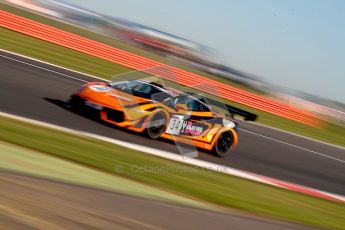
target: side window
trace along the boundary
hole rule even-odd
[[[175,104],[174,102],[175,106],[177,104],[183,104],[187,106],[188,106],[188,98],[185,96],[180,96],[175,99]]]
[[[201,102],[190,97],[183,95],[181,95],[174,98],[172,98],[166,101],[165,104],[166,105],[172,108],[175,108],[176,104],[182,104],[187,106],[190,111],[208,112],[211,110],[206,105]]]
[[[170,97],[170,95],[151,85],[150,84],[146,84],[142,82],[132,81],[127,81],[129,82],[118,83],[112,84],[112,88],[131,94],[135,96],[141,97],[157,101],[162,101]]]
[[[133,92],[135,92],[145,94],[149,94],[151,91],[151,86],[146,84],[140,83],[142,84],[138,84],[134,85],[135,86],[131,88]]]
[[[175,106],[177,103],[186,105],[190,111],[207,112],[211,111],[210,110],[206,105],[192,97],[184,95],[182,95],[177,98],[177,101],[175,101]]]
[[[151,98],[152,100],[161,102],[170,97],[170,95],[157,89],[153,88],[151,95]]]
[[[174,97],[169,99],[164,102],[165,105],[169,107],[174,108],[176,107],[176,104],[183,104],[187,105],[188,103],[188,101],[184,98],[186,97],[178,96],[176,97]]]
[[[175,108],[175,102],[174,104],[175,98],[170,98],[166,100],[163,102],[166,106],[167,106],[171,108]]]
[[[189,100],[188,107],[191,111],[207,112],[211,111],[210,110],[206,105],[201,102],[197,100],[194,100],[194,99],[190,101]]]

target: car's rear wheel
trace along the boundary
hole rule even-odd
[[[152,139],[156,139],[160,137],[163,132],[165,131],[166,127],[167,120],[166,117],[163,112],[158,112],[154,114],[148,123],[146,130],[146,133],[148,137]]]
[[[218,156],[223,157],[227,155],[231,152],[231,147],[233,143],[234,138],[232,133],[230,132],[224,132],[222,133],[221,133],[216,141],[213,152]]]

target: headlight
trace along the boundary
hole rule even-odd
[[[235,122],[232,121],[224,118],[223,121],[223,125],[226,127],[231,128],[235,128],[236,126]]]

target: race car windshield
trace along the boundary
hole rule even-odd
[[[170,95],[164,92],[154,85],[139,81],[127,81],[125,82],[118,83],[114,84],[111,84],[112,88],[128,93],[132,95],[158,101],[162,101],[167,98],[171,96]]]

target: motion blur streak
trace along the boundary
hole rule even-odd
[[[322,126],[322,120],[317,116],[311,113],[295,108],[289,106],[265,97],[255,95],[251,93],[203,77],[180,69],[164,65],[158,62],[129,53],[101,43],[90,40],[49,26],[26,19],[4,11],[0,11],[0,25],[8,29],[12,30],[40,39],[91,55],[135,69],[141,70],[157,66],[164,66],[171,69],[175,76],[178,83],[209,93],[214,94],[212,89],[216,89],[217,95],[226,99],[252,107],[267,112],[305,124],[313,126]],[[171,80],[163,73],[153,71],[152,74]]]
[[[248,130],[242,129],[239,130],[250,133],[254,135],[255,135],[271,140],[287,145],[292,146],[292,147],[300,149],[314,154],[324,157],[341,162],[341,163],[345,163],[345,160],[340,159],[330,156],[327,155],[322,153],[305,148],[292,144],[286,142],[273,138],[262,135]]]
[[[296,184],[252,173],[230,167],[220,165],[193,158],[185,158],[167,151],[155,149],[147,146],[143,146],[136,144],[114,139],[99,135],[58,126],[40,121],[22,117],[6,113],[0,112],[0,116],[2,116],[21,121],[41,126],[59,130],[64,132],[82,136],[89,137],[106,142],[125,147],[131,149],[144,152],[148,154],[161,157],[167,159],[187,164],[230,175],[254,181],[264,184],[266,184],[296,192],[324,199],[341,203],[345,203],[345,197],[338,195],[306,187]]]
[[[244,132],[245,132],[262,137],[263,138],[271,140],[286,145],[306,151],[320,156],[323,157],[338,161],[345,164],[345,160],[344,160],[334,157],[312,150],[305,148],[283,141],[270,137],[248,130],[241,128],[239,129]],[[40,69],[60,75],[66,77],[83,82],[89,82],[85,80],[80,78],[74,77],[73,76],[56,71],[36,65],[14,58],[13,58],[3,55],[0,54],[0,57],[4,58],[27,65]],[[49,63],[43,62],[39,60],[34,59],[30,59],[33,60],[37,61],[50,65],[54,66],[56,65],[53,65]],[[99,78],[95,76],[90,76],[90,77],[104,81],[104,79]],[[56,66],[57,67],[60,68],[65,69],[69,71],[73,71],[74,70],[67,69],[60,66]],[[0,49],[1,51],[11,53],[5,50]],[[30,57],[23,56],[22,57],[28,58]],[[342,147],[336,146],[337,148],[341,148]],[[18,55],[19,54],[13,53],[12,54]],[[84,74],[85,76],[85,73],[81,73],[79,74]]]
[[[219,159],[207,153],[200,152],[198,159],[206,163],[211,163],[216,170],[227,171],[228,167],[234,169],[230,171],[250,172],[249,176],[253,178],[252,172],[256,175],[264,175],[262,179],[257,177],[260,181],[275,178],[279,179],[268,184],[276,183],[279,187],[290,187],[291,183],[298,184],[311,188],[317,191],[328,191],[323,193],[329,197],[331,192],[335,198],[339,200],[345,195],[343,174],[344,164],[331,158],[345,159],[343,149],[321,143],[296,136],[287,133],[246,122],[242,122],[241,141],[237,154],[232,157]],[[70,92],[80,85],[80,81],[93,81],[94,77],[42,62],[12,53],[1,52],[1,70],[2,68],[0,90],[2,96],[0,102],[2,112],[6,112],[68,128],[102,136],[130,147],[136,145],[140,151],[152,153],[152,149],[161,152],[177,153],[164,155],[176,159],[182,159],[172,144],[161,141],[150,141],[146,138],[99,124],[93,120],[83,119],[79,116],[59,106],[52,104],[42,98],[52,98],[64,101],[69,98]],[[328,157],[319,157],[315,154],[308,154],[312,151],[326,153]],[[281,184],[279,181],[289,181],[290,183]],[[270,136],[279,137],[279,142],[277,138],[265,138]],[[12,106],[15,100],[17,104]],[[338,193],[341,197],[334,195]]]

